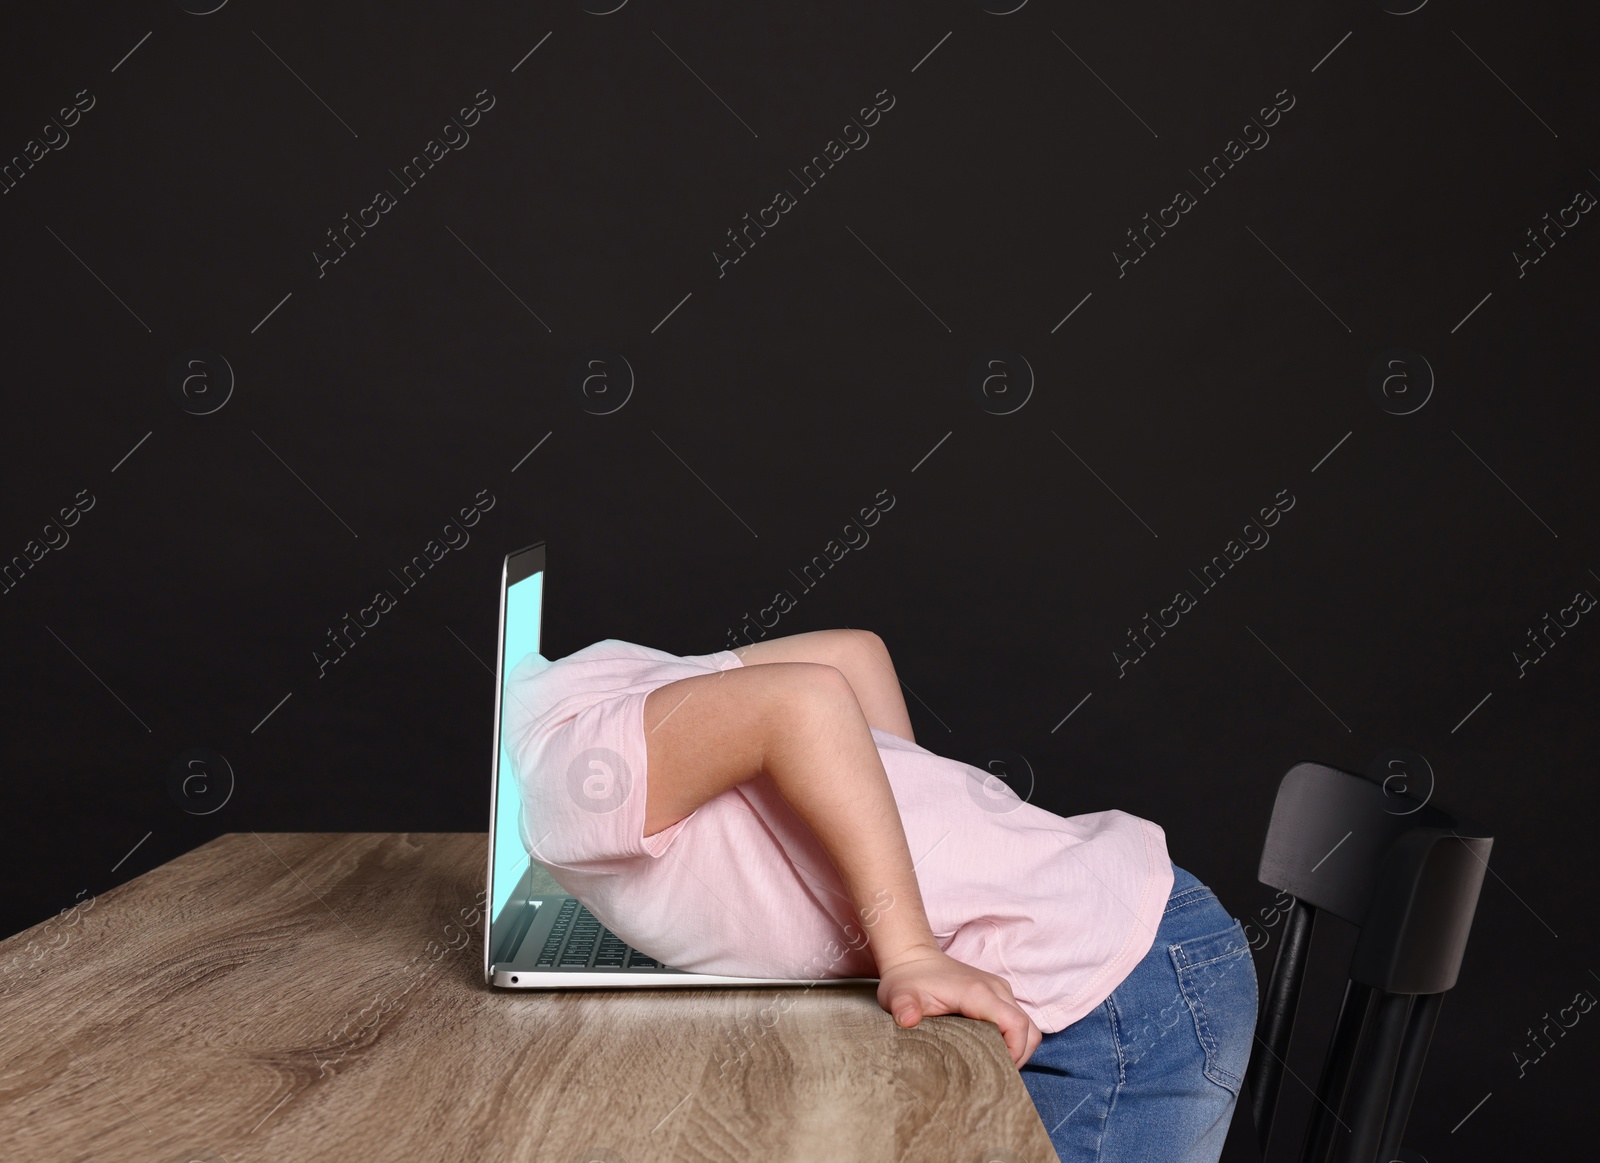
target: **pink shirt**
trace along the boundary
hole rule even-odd
[[[550,663],[533,653],[518,662],[508,677],[504,739],[523,796],[522,841],[534,859],[610,929],[636,948],[677,969],[734,975],[802,979],[878,976],[855,909],[828,854],[764,774],[726,790],[660,833],[643,837],[648,764],[642,716],[647,693],[666,682],[743,666],[732,651],[682,657],[618,640],[604,640]],[[1161,827],[1116,810],[1064,818],[1021,800],[979,768],[941,756],[888,732],[872,730],[900,814],[931,929],[947,955],[1007,979],[1019,1005],[1045,1034],[1064,1028],[1104,1001],[1151,948],[1174,878]]]

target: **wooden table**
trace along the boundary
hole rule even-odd
[[[0,943],[0,1145],[5,1159],[207,1161],[350,1159],[645,1163],[652,1160],[991,1163],[1047,1163],[1057,1158],[995,1025],[947,1015],[901,1031],[877,1004],[871,986],[775,989],[516,992],[493,990],[481,981],[486,835],[232,833]]]

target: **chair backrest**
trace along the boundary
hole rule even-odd
[[[1349,972],[1350,984],[1318,1089],[1324,1106],[1338,1106],[1352,1071],[1369,1070],[1369,1057],[1397,1083],[1387,1120],[1382,1106],[1392,1098],[1387,1080],[1352,1091],[1367,1108],[1365,1122],[1345,1143],[1341,1156],[1364,1158],[1385,1128],[1397,1147],[1422,1059],[1398,1068],[1399,1034],[1381,1033],[1384,1044],[1367,1043],[1356,1061],[1369,1001],[1390,1027],[1406,1020],[1413,996],[1432,999],[1418,1011],[1418,1031],[1408,1037],[1425,1052],[1439,996],[1455,985],[1493,841],[1484,829],[1409,794],[1328,765],[1302,761],[1281,779],[1259,865],[1259,880],[1296,898],[1265,993],[1259,1026],[1265,1051],[1258,1050],[1251,1064],[1252,1115],[1265,1150],[1286,1058],[1316,911],[1325,911],[1357,926],[1359,933]],[[1315,1110],[1305,1157],[1323,1157],[1332,1142],[1332,1122]]]
[[[1361,925],[1349,975],[1353,980],[1390,993],[1420,995],[1443,993],[1455,986],[1493,842],[1488,836],[1464,836],[1455,828],[1418,827],[1397,837],[1390,846],[1378,874],[1375,890]]]
[[[1436,823],[1440,810],[1411,802],[1408,795],[1391,796],[1374,781],[1318,763],[1304,762],[1293,765],[1280,782],[1259,866],[1259,881],[1359,926],[1365,915],[1381,860],[1395,837],[1417,825]]]

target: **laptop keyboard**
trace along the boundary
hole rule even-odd
[[[599,922],[597,918],[574,897],[563,901],[550,934],[536,961],[536,968],[571,969],[655,969],[666,968],[660,962],[632,948]]]

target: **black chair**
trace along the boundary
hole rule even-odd
[[[1301,1163],[1384,1163],[1396,1159],[1444,994],[1455,985],[1493,841],[1488,832],[1412,796],[1395,792],[1368,778],[1308,761],[1291,767],[1280,783],[1259,867],[1259,881],[1294,896],[1258,1021],[1258,1039],[1247,1072],[1251,1111],[1262,1154],[1266,1158],[1317,910],[1333,914],[1359,928],[1343,1003],[1329,1044],[1302,1150]]]

